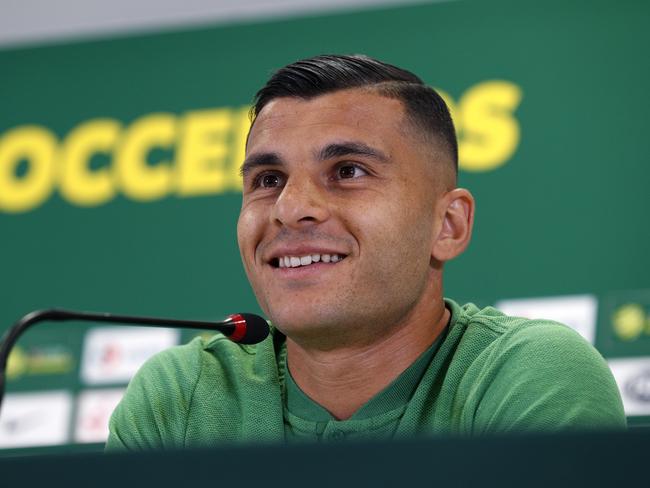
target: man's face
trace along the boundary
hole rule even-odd
[[[238,241],[245,269],[261,307],[278,328],[290,337],[314,340],[320,337],[348,337],[352,340],[378,333],[398,323],[423,301],[430,299],[432,242],[441,225],[435,209],[441,186],[436,179],[441,163],[432,159],[431,151],[413,134],[400,101],[353,88],[309,99],[281,98],[273,100],[259,114],[250,134],[244,166],[243,201],[238,226]]]

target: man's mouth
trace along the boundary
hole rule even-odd
[[[308,266],[318,262],[327,263],[336,263],[346,258],[346,255],[338,254],[309,254],[302,256],[285,256],[274,258],[270,261],[271,266],[278,268],[295,268],[303,266]]]

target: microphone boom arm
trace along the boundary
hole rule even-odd
[[[231,316],[230,323],[228,321],[221,323],[160,318],[118,315],[107,313],[86,312],[58,309],[48,309],[31,312],[21,318],[6,332],[0,345],[0,413],[5,389],[5,373],[10,352],[20,335],[31,326],[41,321],[56,321],[61,322],[65,321],[78,320],[124,324],[129,324],[152,327],[189,328],[223,332],[227,337],[237,331],[237,316],[245,322],[245,319],[238,315]]]

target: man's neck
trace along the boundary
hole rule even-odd
[[[338,419],[348,419],[362,406],[391,383],[415,361],[422,353],[428,349],[444,330],[450,318],[450,313],[441,299],[437,305],[424,316],[413,317],[408,323],[394,329],[375,343],[358,347],[344,347],[323,351],[305,348],[287,337],[287,348],[289,369],[294,380],[304,393]]]

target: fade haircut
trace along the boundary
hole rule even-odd
[[[458,149],[456,135],[448,107],[438,93],[414,74],[408,71],[363,55],[322,55],[301,60],[277,70],[255,96],[250,115],[252,123],[268,103],[274,99],[284,97],[300,98],[307,100],[325,94],[345,89],[366,88],[383,96],[400,100],[404,106],[406,114],[412,126],[424,136],[426,141],[434,141],[443,146],[453,163],[455,173],[458,169]]]

